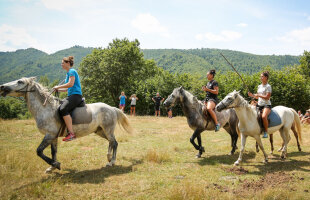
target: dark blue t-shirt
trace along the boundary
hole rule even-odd
[[[68,83],[69,81],[69,77],[73,76],[75,77],[75,81],[73,86],[69,88],[68,89],[68,96],[70,96],[74,94],[77,94],[82,95],[82,93],[80,81],[79,76],[76,70],[72,68],[67,72],[66,77],[65,83]]]

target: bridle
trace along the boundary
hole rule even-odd
[[[224,105],[223,109],[227,109],[230,104],[235,100],[233,98],[231,101],[230,99],[226,105],[222,100],[217,106],[220,106],[222,103]],[[234,108],[235,106],[234,107],[230,107],[230,108]],[[221,105],[221,107],[222,107],[222,106]]]
[[[27,94],[25,93],[31,92],[35,92],[34,88],[33,90],[34,86],[32,86],[32,89],[31,87],[29,91],[28,89],[29,83],[27,84],[22,88],[18,90],[15,91],[17,92],[21,92]],[[23,89],[25,89],[26,87],[26,90],[23,91]]]

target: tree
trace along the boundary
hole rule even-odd
[[[310,79],[310,52],[306,51],[304,51],[304,53],[300,60],[301,66],[300,64],[301,73],[308,79]]]
[[[144,60],[143,54],[139,46],[140,44],[138,40],[130,41],[126,38],[122,39],[114,39],[112,43],[110,43],[106,49],[96,49],[89,55],[84,58],[79,69],[82,79],[83,90],[86,95],[85,96],[90,99],[91,102],[102,101],[117,106],[119,101],[118,98],[122,90],[129,91],[133,88],[136,88],[137,84],[141,84],[141,81],[153,76],[158,71],[154,61]]]

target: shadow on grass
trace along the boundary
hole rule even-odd
[[[231,164],[232,166],[237,159],[238,159],[239,153],[235,153],[234,155],[215,155],[207,157],[206,157],[199,159],[198,164],[202,166],[207,165],[225,164],[229,165]],[[247,161],[246,160],[255,158],[256,154],[254,151],[249,151],[251,152],[245,152],[243,155],[243,161]]]
[[[133,171],[133,167],[135,166],[143,163],[143,159],[139,160],[141,159],[137,160],[130,160],[132,164],[128,166],[120,166],[116,165],[112,167],[104,167],[97,169],[88,170],[80,171],[68,169],[70,170],[64,170],[69,172],[67,173],[61,174],[57,172],[53,172],[49,177],[45,178],[43,178],[39,181],[34,182],[23,186],[16,189],[17,190],[21,190],[28,187],[29,186],[37,185],[41,185],[45,183],[56,183],[56,182],[62,185],[62,184],[71,183],[81,184],[90,183],[94,184],[103,183],[105,180],[105,178],[116,175],[124,174],[129,173]]]
[[[273,157],[269,158],[270,163],[264,164],[259,164],[247,163],[242,166],[251,166],[255,167],[259,169],[259,171],[248,172],[250,173],[248,174],[252,174],[263,175],[269,173],[283,171],[289,172],[290,171],[297,171],[310,172],[310,170],[305,168],[310,166],[310,159],[308,160],[297,160],[293,158],[297,157],[308,156],[310,155],[310,153],[306,152],[291,152],[293,153],[288,153],[288,157],[287,159],[283,161],[280,156],[281,155],[273,155]]]

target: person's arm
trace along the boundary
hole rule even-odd
[[[269,100],[271,96],[271,93],[268,92],[266,95],[260,94],[254,94],[254,96],[256,99],[261,98],[267,100]]]
[[[161,102],[164,101],[165,98],[162,98]]]
[[[136,100],[138,100],[138,97],[136,97]]]
[[[154,97],[152,99],[153,102],[155,102]]]
[[[63,92],[61,91],[67,91],[67,89],[72,87],[74,84],[75,80],[75,76],[70,76],[69,79],[68,83],[61,85],[53,87],[53,89]]]
[[[127,98],[126,94],[125,96],[124,94],[125,98],[126,100]]]
[[[205,86],[204,85],[202,89],[204,90],[202,91],[210,92],[210,93],[218,95],[219,88],[217,87],[219,86],[215,86],[214,89],[209,89]]]

